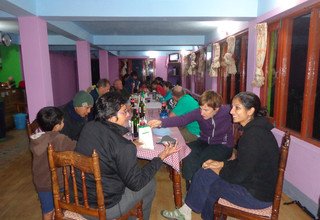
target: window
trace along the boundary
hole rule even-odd
[[[315,145],[320,146],[320,99],[319,56],[320,42],[318,34],[320,30],[320,21],[319,4],[306,8],[272,24],[268,24],[268,43],[266,61],[264,65],[265,84],[261,89],[261,101],[267,108],[270,116],[277,128],[283,128],[288,129],[296,136]]]

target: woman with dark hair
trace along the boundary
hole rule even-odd
[[[223,198],[238,206],[254,209],[262,209],[271,206],[275,189],[279,156],[279,148],[276,140],[271,130],[273,127],[264,116],[266,115],[266,111],[261,108],[260,100],[258,96],[250,92],[241,92],[234,97],[232,101],[232,108],[230,112],[233,118],[234,123],[239,123],[243,128],[243,134],[239,139],[237,157],[233,160],[220,161],[208,160],[203,163],[202,167],[195,174],[185,200],[185,204],[179,209],[172,211],[162,211],[162,215],[167,218],[191,220],[191,210],[201,214],[202,218],[210,220],[214,218],[213,205],[219,198]]]
[[[129,117],[129,113],[126,106],[126,101],[118,92],[110,92],[101,96],[97,101],[97,114],[95,120],[88,123],[83,128],[75,150],[76,151],[88,156],[92,154],[94,148],[99,155],[100,161],[101,176],[107,211],[106,219],[112,219],[117,218],[132,208],[139,201],[143,200],[143,214],[145,219],[149,219],[153,199],[155,195],[155,185],[154,176],[161,166],[164,159],[170,155],[180,150],[180,148],[172,144],[165,145],[164,150],[156,157],[151,160],[148,164],[141,168],[137,162],[137,150],[135,144],[131,141],[122,136],[129,132],[126,127]],[[95,182],[92,176],[88,176],[87,181],[89,204],[96,204],[95,190]],[[79,175],[76,181],[82,181]]]

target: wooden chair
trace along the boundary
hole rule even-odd
[[[49,144],[48,151],[49,166],[51,171],[53,193],[55,210],[55,219],[59,220],[62,219],[86,219],[81,215],[85,215],[97,217],[99,220],[106,219],[106,211],[104,201],[104,196],[102,188],[99,157],[95,150],[93,152],[92,157],[88,157],[76,152],[72,151],[55,152],[52,144]],[[86,183],[86,178],[85,174],[93,174],[96,184],[97,207],[89,207]],[[126,219],[130,216],[135,216],[141,220],[143,219],[142,206],[142,202],[139,203],[127,213],[119,218],[117,219],[122,220]],[[79,195],[76,183],[76,170],[81,171],[83,198],[79,202]],[[61,193],[59,184],[57,168],[62,167],[62,172],[64,184],[64,189],[62,195]],[[71,201],[70,196],[70,185],[73,189],[74,201]],[[63,210],[67,210],[64,213]]]
[[[282,193],[283,184],[288,154],[288,151],[290,143],[290,136],[289,132],[285,132],[284,136],[282,140],[280,152],[280,157],[279,164],[277,181],[276,186],[273,203],[270,207],[263,209],[249,209],[245,208],[235,205],[230,202],[226,200],[221,198],[216,202],[214,206],[214,210],[215,220],[221,219],[226,219],[227,216],[233,217],[238,219],[253,220],[263,220],[267,219],[274,220],[278,219],[280,204]]]
[[[31,124],[30,122],[28,116],[26,120],[27,122],[26,121],[27,125],[27,133],[29,141],[30,141],[30,139],[31,135],[32,135],[38,132],[38,131],[42,131],[41,130],[36,120],[36,118]]]

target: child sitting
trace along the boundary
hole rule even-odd
[[[64,126],[63,117],[63,112],[59,108],[53,107],[43,107],[37,114],[36,119],[38,124],[43,132],[38,133],[31,136],[30,146],[33,156],[32,168],[33,174],[33,181],[41,204],[43,220],[47,220],[52,219],[54,210],[52,190],[51,177],[48,160],[47,149],[49,142],[53,145],[56,151],[61,151],[74,150],[77,142],[72,140],[63,134],[59,133]]]

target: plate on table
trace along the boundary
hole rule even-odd
[[[157,136],[161,136],[170,135],[171,133],[170,129],[168,128],[153,128],[153,134]]]

